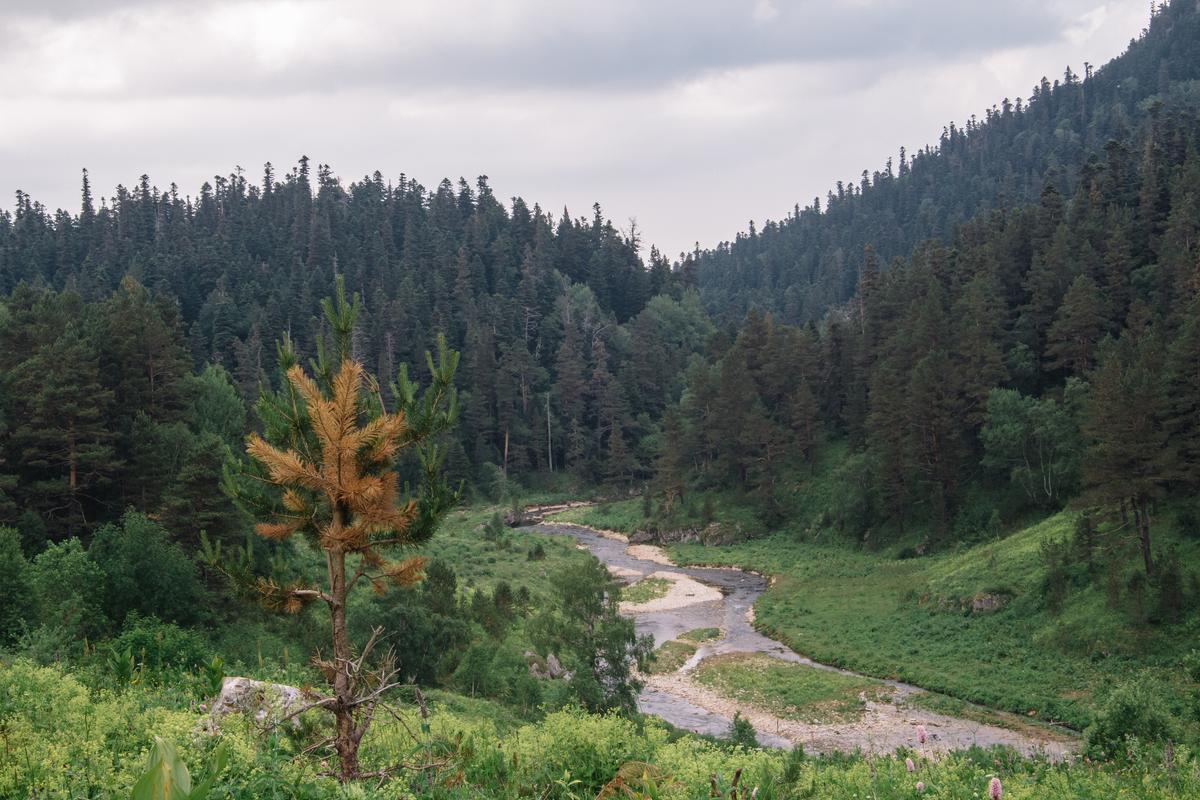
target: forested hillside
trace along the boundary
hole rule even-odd
[[[1200,76],[1200,15],[1192,2],[1177,2],[1156,8],[1150,25],[1122,56],[1095,70],[1086,65],[1082,76],[1068,66],[1060,80],[1041,79],[1026,98],[1008,98],[959,124],[949,123],[936,145],[888,159],[885,167],[854,176],[803,208],[798,204],[784,219],[750,227],[730,242],[689,255],[684,262],[696,271],[708,309],[722,319],[740,319],[750,308],[773,313],[782,321],[799,324],[820,319],[828,308],[850,298],[864,269],[864,246],[872,245],[885,270],[893,258],[906,256],[930,237],[948,242],[958,226],[993,208],[1011,208],[1036,200],[1048,184],[1068,198],[1087,182],[1090,159],[1139,162],[1146,155],[1143,151],[1120,152],[1132,144],[1129,137],[1164,107],[1195,106],[1200,101],[1196,81]]]
[[[929,523],[935,540],[970,535],[986,527],[993,511],[1009,522],[1031,511],[1057,510],[1072,499],[1133,515],[1150,569],[1149,527],[1157,502],[1169,496],[1184,498],[1199,484],[1200,365],[1200,236],[1200,117],[1194,108],[1158,108],[1124,145],[1087,164],[1073,197],[1048,184],[1037,203],[989,212],[963,225],[947,243],[929,242],[883,272],[869,246],[856,297],[817,326],[791,327],[754,312],[720,356],[692,369],[680,406],[668,412],[658,483],[670,500],[690,486],[737,487],[754,494],[769,521],[779,522],[795,489],[795,472],[823,437],[849,440],[853,453],[842,466],[847,480],[837,525],[857,535]]]
[[[314,356],[319,338],[331,334],[317,312],[320,298],[333,293],[336,277],[362,298],[352,354],[390,381],[401,363],[411,363],[418,378],[438,332],[464,355],[458,377],[464,409],[448,461],[452,474],[482,488],[534,471],[566,473],[584,481],[628,485],[650,462],[638,443],[653,434],[662,409],[678,395],[685,359],[704,345],[710,326],[693,292],[689,295],[655,252],[648,269],[640,259],[635,232],[621,234],[596,211],[591,220],[552,217],[518,199],[505,208],[481,178],[475,187],[445,181],[432,193],[402,176],[394,186],[377,174],[344,188],[323,166],[312,185],[306,160],[280,180],[268,165],[260,185],[251,185],[240,172],[203,187],[194,199],[151,187],[148,177],[98,206],[84,173],[80,214],[49,213],[20,192],[15,214],[0,213],[0,287],[10,293],[2,332],[8,430],[0,441],[8,463],[22,474],[5,484],[9,522],[14,508],[41,513],[61,533],[74,521],[107,519],[128,504],[154,508],[163,487],[148,487],[135,476],[166,474],[134,450],[157,453],[147,437],[168,437],[185,410],[190,372],[207,368],[210,383],[229,377],[243,401],[252,402],[274,368],[276,344],[286,338],[302,359]],[[74,425],[82,460],[69,478],[63,431]],[[19,430],[54,419],[54,425],[30,439]],[[240,439],[240,417],[225,437],[233,445]],[[77,406],[62,407],[63,391],[78,399]],[[221,459],[207,456],[209,474]]]

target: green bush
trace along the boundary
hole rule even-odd
[[[88,555],[78,539],[72,538],[60,543],[51,544],[33,560],[29,573],[29,582],[39,622],[65,631],[69,636],[97,638],[108,630],[108,619],[103,610],[103,601],[106,589],[105,573]]]
[[[123,620],[128,613],[133,612],[183,624],[197,621],[203,592],[195,565],[162,527],[140,513],[129,511],[123,516],[119,525],[109,524],[98,530],[87,553],[108,577],[104,602],[106,612],[113,621]]]
[[[196,633],[171,623],[166,623],[154,617],[143,617],[134,612],[127,617],[122,631],[111,643],[112,648],[119,652],[130,652],[143,669],[158,674],[172,669],[190,671],[200,668],[209,660],[209,649],[201,637]]]
[[[1169,740],[1176,736],[1175,722],[1161,696],[1147,687],[1143,681],[1132,680],[1122,684],[1113,690],[1097,714],[1095,722],[1086,730],[1086,748],[1089,755],[1096,758],[1112,759],[1120,757],[1130,739],[1134,739],[1143,744],[1155,744]]]
[[[197,715],[190,711],[169,709],[145,697],[133,700],[104,691],[94,696],[73,676],[55,667],[41,667],[20,659],[12,664],[0,664],[0,723],[11,757],[0,757],[0,798],[23,798],[126,797],[143,759],[141,753],[151,730],[180,742],[189,740]]]
[[[759,746],[755,729],[749,720],[742,716],[739,712],[735,712],[730,728],[729,739],[731,744],[748,748],[755,748]]]

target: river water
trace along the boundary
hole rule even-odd
[[[818,669],[855,674],[812,661],[756,630],[750,622],[753,603],[768,586],[765,577],[739,569],[674,566],[629,554],[628,543],[581,526],[543,522],[532,529],[545,534],[571,537],[616,574],[632,576],[663,572],[683,575],[721,591],[721,599],[674,608],[632,614],[638,633],[653,635],[656,646],[697,628],[712,627],[721,629],[721,637],[703,644],[678,673],[684,677],[702,660],[713,655],[732,653],[756,653]],[[923,725],[940,751],[976,745],[1006,744],[1028,754],[1038,753],[1059,759],[1071,753],[1074,744],[1070,737],[1029,728],[1018,731],[937,714],[904,703],[905,698],[924,690],[898,681],[882,681],[892,689],[891,703],[868,702],[863,721],[859,724],[813,725],[779,722],[776,733],[757,725],[758,739],[762,745],[787,748],[798,742],[815,751],[862,749],[866,751],[889,752],[900,746],[917,746],[916,727]],[[684,691],[681,681],[654,681],[639,695],[639,710],[658,716],[680,729],[720,736],[729,733],[732,703],[696,702],[702,693]]]

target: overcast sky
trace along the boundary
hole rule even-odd
[[[912,149],[934,140],[949,120],[960,122],[1007,97],[1026,97],[1038,78],[1116,57],[1149,20],[1147,0],[378,0],[162,0],[0,0],[0,191],[25,190],[48,206],[78,210],[79,168],[88,167],[98,196],[147,172],[161,188],[173,182],[193,196],[202,182],[241,165],[256,180],[267,160],[283,173],[304,153],[348,182],[378,169],[390,178],[403,172],[432,187],[443,177],[487,175],[498,197],[519,195],[557,213],[588,214],[594,200],[623,228],[635,216],[646,240],[670,254],[731,238],[750,221],[778,217],[867,168],[878,169],[902,144]]]

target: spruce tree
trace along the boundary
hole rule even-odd
[[[1173,477],[1192,490],[1200,486],[1200,300],[1191,303],[1181,315],[1182,323],[1169,348],[1164,377],[1166,381],[1163,423],[1176,472]]]
[[[1099,290],[1093,280],[1085,275],[1080,275],[1073,281],[1066,294],[1047,336],[1046,365],[1049,370],[1063,370],[1072,375],[1083,375],[1092,367],[1096,346],[1104,333],[1105,323]]]
[[[1155,501],[1162,497],[1171,471],[1172,455],[1161,419],[1164,405],[1163,389],[1159,376],[1161,365],[1161,346],[1154,331],[1127,332],[1118,340],[1110,340],[1102,347],[1099,363],[1091,378],[1092,389],[1083,430],[1092,439],[1084,461],[1085,486],[1090,501],[1115,513],[1119,511],[1123,523],[1134,532],[1147,576],[1153,576],[1155,566],[1151,538],[1151,517]]]
[[[109,425],[114,393],[102,383],[96,348],[76,323],[68,323],[62,334],[15,367],[9,375],[14,403],[12,442],[26,475],[19,489],[25,500],[53,521],[56,535],[82,532],[98,511],[102,488],[113,479],[120,465],[113,444],[116,434]]]

